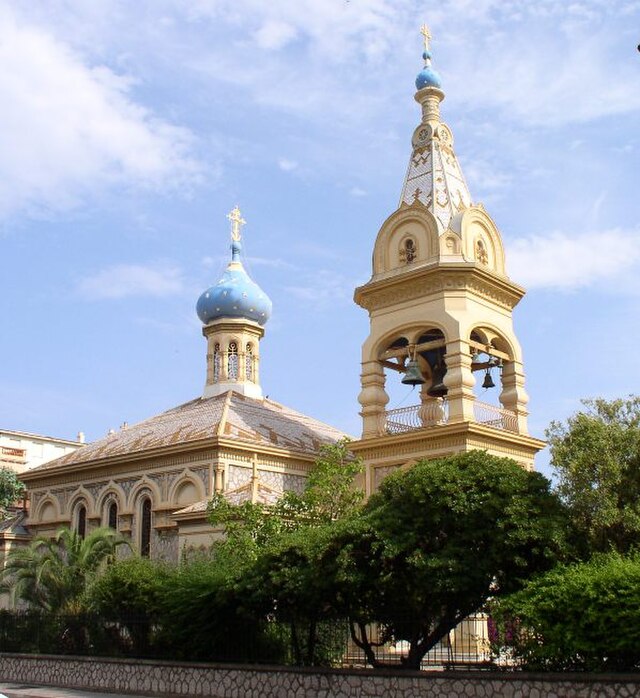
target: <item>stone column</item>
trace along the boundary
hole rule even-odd
[[[447,369],[444,379],[444,383],[448,389],[447,399],[449,406],[449,422],[475,422],[474,409],[475,396],[473,390],[475,379],[471,370],[471,358],[469,346],[466,342],[458,339],[447,343],[446,354],[445,358]]]
[[[522,363],[514,361],[505,361],[503,365],[502,374],[502,390],[499,397],[500,402],[505,409],[513,411],[516,414],[518,427],[518,433],[528,435],[527,417],[528,412],[526,407],[529,399],[524,387],[525,379]]]
[[[363,429],[362,438],[371,438],[383,434],[383,424],[385,411],[389,398],[384,388],[385,384],[384,369],[378,361],[367,361],[362,363],[361,384],[362,388],[358,400],[362,407],[361,414],[363,421]]]

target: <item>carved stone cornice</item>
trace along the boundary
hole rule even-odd
[[[420,268],[387,278],[371,281],[355,290],[354,301],[359,305],[369,311],[375,310],[439,294],[467,292],[509,310],[513,309],[525,294],[525,290],[505,277],[501,277],[488,271],[475,263],[465,263],[455,262]]]

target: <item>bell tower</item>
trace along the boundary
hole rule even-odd
[[[532,470],[534,455],[545,443],[528,435],[522,351],[513,327],[512,311],[526,291],[507,277],[501,234],[481,203],[474,204],[453,149],[453,133],[440,117],[440,105],[444,98],[440,77],[431,65],[430,32],[424,25],[424,66],[417,77],[415,99],[421,107],[422,117],[412,136],[412,151],[398,207],[381,226],[374,244],[371,280],[355,290],[354,301],[370,313],[370,333],[363,345],[360,402],[363,427],[361,439],[350,446],[366,463],[366,492],[370,495],[389,472],[418,460],[480,448],[496,455],[510,457]],[[415,404],[389,410],[389,380],[414,387]]]

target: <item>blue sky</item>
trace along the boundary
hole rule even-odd
[[[262,344],[262,384],[268,396],[357,435],[360,347],[368,332],[367,313],[352,302],[353,288],[369,279],[372,245],[381,222],[396,208],[419,111],[412,83],[421,66],[420,23],[430,23],[434,61],[447,95],[441,113],[454,132],[455,148],[475,202],[483,202],[503,233],[509,276],[529,290],[514,315],[524,353],[533,433],[540,437],[550,420],[567,417],[585,396],[617,397],[638,391],[640,271],[640,53],[640,2],[633,0],[548,1],[474,0],[415,2],[400,0],[279,0],[15,1],[0,1],[0,208],[2,352],[1,426],[71,438],[81,429],[93,440],[125,421],[132,423],[199,395],[204,381],[205,344],[193,306],[202,290],[219,278],[228,257],[227,213],[238,202],[247,221],[244,240],[247,269],[273,299],[274,312]]]

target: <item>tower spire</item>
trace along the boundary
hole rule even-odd
[[[420,30],[424,43],[423,59],[425,65],[416,78],[416,87],[415,100],[422,106],[422,120],[414,132],[412,140],[412,152],[400,199],[400,205],[423,205],[435,216],[440,234],[447,230],[453,218],[461,211],[471,206],[471,197],[463,175],[453,149],[453,135],[445,123],[441,120],[439,106],[445,95],[441,88],[441,78],[431,65],[432,55],[430,49],[431,33],[427,25],[423,24]]]

